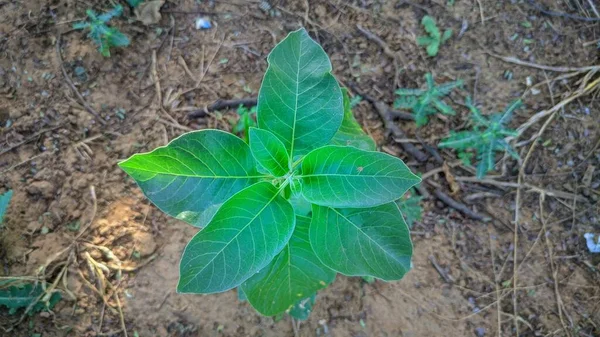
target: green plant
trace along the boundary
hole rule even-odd
[[[140,4],[144,2],[144,0],[126,0],[126,1],[130,7],[135,8],[139,6]]]
[[[471,156],[460,154],[468,151],[477,152],[477,178],[483,178],[487,172],[493,170],[495,166],[495,155],[497,151],[508,152],[514,159],[519,159],[519,155],[504,139],[507,137],[514,137],[517,135],[516,131],[507,128],[506,124],[511,120],[514,111],[523,104],[519,99],[510,105],[501,113],[492,114],[489,119],[484,117],[479,109],[471,103],[470,98],[467,98],[466,104],[469,108],[473,125],[472,130],[453,133],[439,144],[439,148],[452,148],[459,151],[459,156],[463,161]]]
[[[232,124],[232,129],[233,133],[238,134],[243,134],[247,144],[249,141],[249,131],[251,127],[257,127],[256,116],[256,111],[257,111],[256,107],[251,107],[249,110],[246,106],[240,105],[237,110],[239,117],[235,123],[236,124]]]
[[[461,80],[449,82],[440,85],[436,85],[430,72],[425,75],[427,89],[407,89],[403,88],[397,89],[395,93],[399,96],[394,103],[396,108],[413,110],[411,111],[415,116],[416,125],[419,127],[428,123],[428,116],[432,115],[439,111],[443,114],[450,115],[455,115],[454,110],[442,100],[446,96],[455,88],[462,87],[463,83]]]
[[[112,18],[121,16],[123,11],[122,5],[116,5],[113,9],[103,14],[98,15],[95,11],[89,8],[86,12],[89,19],[87,21],[75,23],[73,26],[74,29],[89,29],[88,37],[95,43],[98,45],[98,49],[103,56],[110,57],[110,47],[121,47],[128,46],[130,43],[129,38],[118,30],[119,29],[107,25]]]
[[[302,29],[291,33],[273,49],[268,58],[269,65],[259,92],[257,112],[258,128],[249,128],[249,144],[231,134],[217,130],[204,130],[188,133],[148,153],[136,154],[119,164],[137,183],[148,198],[163,211],[202,229],[189,242],[182,256],[177,290],[182,293],[217,293],[239,287],[239,296],[246,299],[261,314],[271,316],[286,312],[300,319],[316,293],[334,280],[337,272],[352,276],[371,276],[388,281],[401,279],[411,267],[412,246],[408,228],[395,201],[420,180],[400,159],[387,154],[363,149],[374,147],[352,116],[348,99],[331,73],[331,63],[322,48]],[[355,135],[359,141],[349,140],[350,135]]]
[[[422,46],[426,46],[426,50],[428,55],[432,57],[436,56],[439,50],[440,45],[449,39],[452,35],[452,29],[446,29],[442,35],[441,31],[438,28],[436,24],[435,19],[427,15],[423,17],[421,23],[422,25],[429,36],[419,36],[416,41],[418,45]]]
[[[417,195],[415,189],[413,188],[405,195],[400,199],[397,202],[399,208],[404,217],[408,227],[412,229],[415,221],[420,221],[422,218],[422,210],[421,203],[422,197]]]
[[[10,190],[2,194],[0,194],[0,224],[2,224],[4,215],[5,214],[9,204],[10,200],[12,197],[12,190]]]
[[[61,296],[59,292],[54,292],[48,295],[45,291],[45,287],[40,282],[34,283],[28,281],[24,282],[16,278],[0,279],[0,306],[5,306],[8,310],[8,314],[14,314],[20,309],[25,309],[27,314],[31,315],[38,312],[51,310],[60,300]]]

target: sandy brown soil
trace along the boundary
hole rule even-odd
[[[53,283],[64,268],[66,274],[57,287],[64,299],[51,312],[25,318],[15,326],[20,317],[0,311],[0,336],[123,336],[117,296],[128,336],[294,336],[290,317],[279,320],[258,315],[247,303],[238,301],[236,291],[204,296],[175,294],[180,254],[196,229],[160,213],[116,165],[119,160],[166,143],[187,130],[211,127],[229,130],[234,111],[213,112],[202,118],[188,120],[187,113],[221,99],[256,97],[270,49],[290,31],[304,25],[330,56],[338,80],[390,106],[395,88],[421,86],[425,72],[432,72],[438,82],[462,78],[466,90],[450,96],[459,115],[435,118],[425,127],[416,131],[413,122],[395,121],[407,134],[406,140],[387,136],[380,117],[366,100],[354,109],[358,120],[384,151],[400,156],[416,171],[424,174],[441,166],[433,157],[420,163],[402,150],[401,142],[433,146],[450,131],[465,127],[469,117],[462,103],[468,92],[485,112],[497,112],[521,96],[525,104],[511,124],[514,129],[573,94],[586,73],[544,84],[545,80],[569,73],[507,63],[488,54],[497,54],[546,65],[578,67],[600,64],[595,42],[600,36],[599,22],[544,14],[525,1],[456,1],[452,7],[443,1],[273,1],[274,17],[262,11],[260,1],[187,1],[165,3],[160,23],[149,26],[117,19],[119,28],[133,39],[130,47],[114,50],[111,58],[102,58],[85,34],[70,29],[71,21],[83,17],[86,8],[104,9],[104,1],[20,1],[0,1],[0,193],[11,188],[15,193],[0,233],[1,276],[37,275]],[[582,235],[586,232],[600,232],[598,204],[599,168],[600,106],[592,91],[558,110],[544,131],[525,168],[523,182],[538,188],[521,188],[520,203],[516,202],[519,163],[506,157],[489,179],[509,185],[458,181],[459,191],[451,195],[474,211],[493,217],[491,222],[474,221],[431,196],[424,201],[425,217],[413,227],[414,269],[400,282],[388,283],[338,276],[331,287],[319,293],[314,313],[299,326],[299,336],[516,336],[515,321],[521,336],[600,336],[600,259],[587,251]],[[441,28],[454,28],[454,37],[441,47],[438,57],[429,59],[414,38],[424,33],[419,23],[425,13],[436,17]],[[85,253],[100,262],[111,263],[94,245],[109,248],[124,265],[120,281],[112,269],[103,290],[106,301],[90,287],[100,287],[90,274]],[[450,194],[451,176],[473,177],[473,170],[457,165],[446,176],[442,171],[428,176],[426,188]],[[596,17],[587,1],[534,1],[537,5],[588,18]],[[62,65],[90,106],[101,115],[103,122],[89,113],[65,82]],[[397,56],[397,62],[358,30],[357,24],[379,36]],[[208,11],[213,27],[207,31],[193,28],[198,11]],[[513,279],[514,215],[518,214],[516,287]],[[534,124],[519,140],[528,140],[539,131],[547,117]],[[450,165],[457,160],[454,152],[443,150],[440,157]],[[532,143],[525,143],[516,149],[524,159]],[[75,67],[84,67],[85,76],[76,76]],[[58,61],[57,42],[64,62]],[[599,76],[591,72],[588,84]],[[527,77],[537,88],[528,88]]]

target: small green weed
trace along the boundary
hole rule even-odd
[[[427,15],[423,17],[421,23],[422,25],[429,36],[423,36],[417,37],[416,43],[421,46],[426,46],[427,54],[431,57],[437,56],[439,49],[440,45],[449,39],[452,35],[452,29],[445,30],[443,34],[439,30],[433,17]]]
[[[129,38],[118,30],[119,29],[107,25],[112,18],[121,16],[123,11],[122,5],[116,5],[113,9],[103,14],[98,15],[94,10],[89,9],[85,12],[90,20],[73,24],[73,29],[89,29],[88,37],[95,43],[98,45],[98,49],[103,56],[110,57],[110,47],[121,47],[128,46],[130,42]]]
[[[0,280],[0,307],[5,306],[8,310],[8,314],[14,314],[20,309],[25,309],[30,316],[38,312],[51,310],[60,300],[61,296],[59,292],[52,293],[46,301],[44,297],[46,297],[44,287],[41,283],[23,282],[15,278],[16,279],[8,279]]]
[[[523,104],[519,99],[510,105],[501,113],[492,114],[489,119],[484,117],[479,109],[472,104],[471,100],[468,97],[466,104],[470,110],[473,123],[473,129],[469,131],[464,131],[453,133],[439,144],[439,148],[452,148],[459,151],[459,157],[464,161],[470,160],[472,155],[466,155],[466,151],[476,152],[479,163],[477,165],[477,178],[482,179],[488,171],[494,170],[495,162],[495,155],[497,151],[507,151],[514,159],[519,159],[519,155],[503,138],[516,136],[516,131],[507,128],[506,124],[511,120],[514,111]]]
[[[406,223],[411,230],[415,222],[422,219],[422,212],[421,201],[423,198],[417,194],[414,188],[413,188],[402,198],[397,201],[398,206],[405,219]]]
[[[451,107],[441,100],[446,96],[455,88],[462,87],[463,82],[459,80],[442,84],[438,86],[434,81],[431,72],[425,75],[427,89],[413,89],[399,88],[395,93],[399,96],[394,103],[396,108],[413,110],[412,111],[415,116],[416,126],[419,127],[428,124],[428,116],[435,114],[438,111],[446,115],[454,115],[455,113]]]
[[[252,107],[249,110],[246,106],[240,105],[237,110],[237,114],[239,115],[239,119],[234,124],[232,121],[232,132],[239,135],[243,133],[244,139],[248,144],[249,140],[249,129],[252,127],[257,127],[256,117],[256,113],[257,109],[256,106]]]

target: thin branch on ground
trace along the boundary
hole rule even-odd
[[[396,138],[403,139],[407,138],[406,133],[398,126],[394,122],[392,116],[389,112],[389,107],[385,104],[377,101],[371,97],[362,93],[360,93],[356,86],[352,84],[348,84],[349,88],[369,102],[375,109],[384,123],[384,127],[388,133],[392,134]],[[416,148],[413,144],[404,142],[403,143],[399,143],[402,148],[419,162],[426,162],[430,156]]]
[[[399,78],[400,72],[407,66],[408,62],[402,53],[392,51],[388,44],[375,34],[358,24],[356,26],[359,32],[368,39],[374,42],[383,50],[384,54],[393,59],[395,69],[395,73],[394,80],[396,86],[400,85]],[[403,64],[401,69],[398,63]]]
[[[436,259],[433,255],[429,255],[428,259],[432,265],[445,282],[449,284],[454,284],[455,280],[438,264]]]
[[[196,110],[191,112],[186,116],[190,119],[204,117],[211,112],[225,109],[236,108],[242,105],[247,107],[251,107],[257,105],[257,98],[241,98],[243,99],[222,100],[218,100],[212,104],[201,109]]]
[[[548,16],[561,17],[573,20],[587,22],[596,22],[600,21],[600,17],[594,18],[586,17],[565,13],[549,10],[542,7],[542,6],[535,3],[534,0],[529,0],[528,2],[530,6],[538,11],[543,14]],[[597,16],[598,14],[593,5],[591,6],[595,12]],[[591,0],[590,0],[590,4],[592,4]]]
[[[499,274],[497,273],[497,269],[495,259],[495,251],[494,244],[492,240],[492,235],[488,226],[488,235],[490,246],[491,257],[493,270],[495,290],[497,307],[497,333],[498,337],[501,337],[502,333],[502,322],[501,317],[502,309],[500,291],[499,283],[500,279],[499,278]]]
[[[0,155],[2,155],[15,149],[38,138],[41,135],[47,132],[52,131],[61,127],[62,125],[61,126],[60,124],[55,126],[44,129],[41,130],[26,138],[26,139],[4,149],[0,150]]]
[[[465,215],[475,220],[482,221],[489,221],[490,218],[482,215],[472,210],[467,206],[455,200],[437,188],[434,188],[433,194],[441,201],[448,206],[455,209]]]
[[[72,91],[77,96],[81,103],[89,113],[96,117],[101,124],[105,125],[107,124],[105,120],[101,118],[101,117],[88,103],[76,87],[70,76],[68,74],[64,66],[64,62],[62,56],[60,47],[61,41],[61,34],[58,34],[56,40],[56,52],[59,63],[64,77]]]
[[[600,70],[600,65],[581,67],[568,67],[550,66],[538,64],[521,60],[517,58],[508,56],[503,56],[487,51],[485,52],[491,56],[502,60],[506,62],[524,66],[538,69],[556,72],[585,72],[593,70]]]
[[[564,331],[568,337],[572,337],[569,329],[568,329],[563,316],[564,305],[560,294],[556,267],[554,263],[554,256],[552,247],[546,225],[546,220],[544,216],[544,202],[545,196],[542,192],[539,197],[540,216],[540,220],[542,224],[542,229],[544,234],[546,246],[548,253],[549,265],[550,263],[552,277],[553,279],[555,296],[557,309],[559,316],[560,321],[562,325]]]

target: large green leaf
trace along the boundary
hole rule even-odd
[[[292,207],[280,194],[280,190],[268,182],[259,182],[237,193],[224,203],[207,226],[193,237],[186,247],[180,263],[180,278],[177,289],[183,293],[212,293],[225,291],[236,287],[263,268],[284,248],[294,229],[295,219]]]
[[[259,127],[270,131],[274,134],[283,142],[291,157],[306,154],[311,150],[328,143],[341,125],[343,114],[343,105],[341,91],[337,82],[331,73],[331,64],[324,50],[310,37],[304,28],[291,33],[273,49],[268,58],[269,66],[265,74],[259,93],[257,118]]]
[[[378,207],[358,209],[342,209],[313,205],[313,213],[310,228],[310,243],[315,253],[325,265],[343,274],[350,276],[372,276],[387,281],[401,279],[411,267],[412,246],[408,228],[396,204],[390,203]]]
[[[245,281],[242,286],[243,291],[251,305],[261,314],[269,316],[284,312],[304,298],[311,296],[334,280],[336,273],[322,264],[313,252],[309,240],[309,234],[310,218],[297,216],[296,221],[296,227],[290,240],[284,249],[275,257],[271,263],[257,274]]]
[[[185,134],[174,140],[164,147],[160,147],[149,153],[136,154],[118,165],[134,179],[148,198],[163,212],[196,226],[203,227],[208,223],[221,204],[237,192],[257,181],[260,175],[255,168],[255,162],[249,147],[245,142],[229,133],[216,130],[203,130]]]
[[[277,177],[285,176],[290,170],[290,166],[289,157],[286,149],[282,142],[273,134],[269,131],[255,128],[250,128],[249,134],[250,146],[252,153],[260,165],[269,173]]]
[[[309,202],[320,205],[336,207],[368,207],[375,206],[390,202],[399,198],[411,187],[420,182],[420,178],[413,174],[407,166],[399,159],[384,153],[360,150],[352,147],[326,146],[315,150],[306,155],[302,163],[301,170],[302,193]]]
[[[11,198],[13,193],[12,190],[10,190],[2,194],[0,194],[0,224],[2,223],[4,215],[8,207]]]
[[[376,147],[375,141],[363,131],[361,127],[354,117],[352,111],[347,89],[346,88],[342,88],[344,111],[344,115],[341,126],[331,140],[330,144],[334,145],[351,146],[365,150],[374,151]]]

